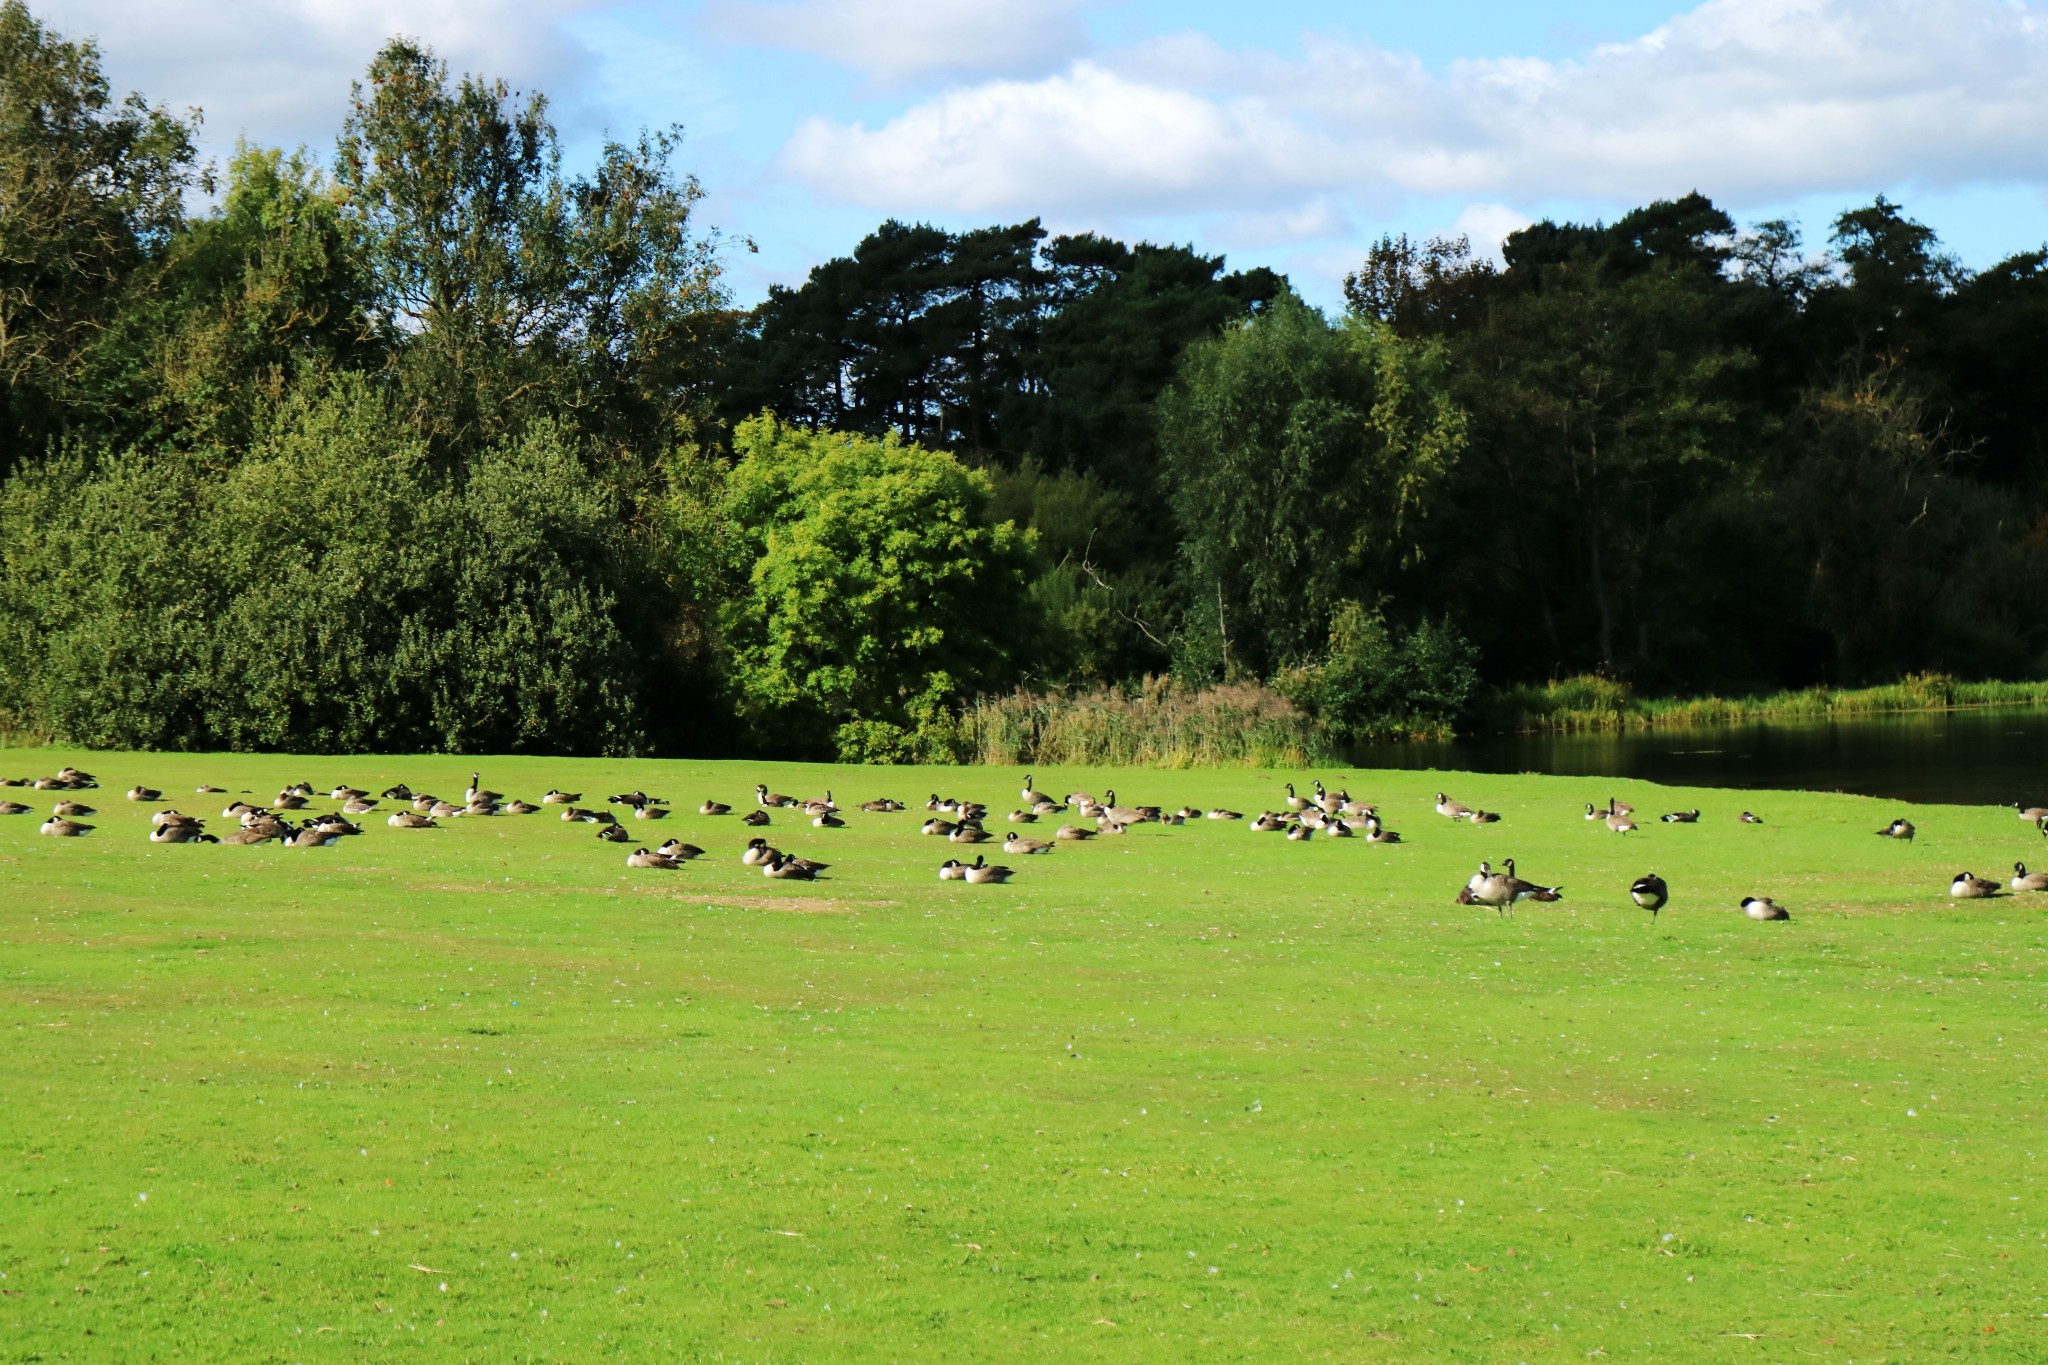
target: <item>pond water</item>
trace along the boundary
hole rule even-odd
[[[1362,746],[1352,757],[1359,766],[1618,777],[1692,786],[1839,791],[1917,802],[2048,805],[2048,709],[2013,708],[1879,716],[1819,723],[1772,723],[1650,731],[1480,736],[1448,742]]]

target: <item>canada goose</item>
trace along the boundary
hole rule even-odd
[[[241,828],[258,830],[272,837],[286,837],[295,832],[292,826],[274,814],[266,811],[246,813],[240,820]]]
[[[1158,818],[1159,812],[1157,807],[1141,807],[1118,805],[1114,789],[1107,789],[1101,813],[1112,821],[1128,825]]]
[[[814,828],[829,829],[843,828],[845,824],[844,820],[828,811],[820,811],[813,816],[811,823]]]
[[[316,790],[309,781],[302,780],[285,788],[288,793],[310,799],[316,795]]]
[[[567,793],[556,789],[552,789],[542,797],[542,804],[556,804],[573,805],[579,803],[582,799],[582,793]]]
[[[386,822],[389,827],[400,829],[430,829],[439,827],[433,818],[410,810],[403,810],[392,813]]]
[[[225,789],[220,788],[208,783],[201,783],[195,789],[195,794],[217,794],[224,793]]]
[[[1638,826],[1625,814],[1611,812],[1606,815],[1604,822],[1607,828],[1616,833],[1625,834],[1636,830]]]
[[[138,785],[130,788],[125,794],[126,799],[135,802],[151,802],[162,798],[162,791]]]
[[[1064,823],[1055,833],[1056,840],[1082,841],[1096,837],[1098,831]]]
[[[1347,796],[1339,813],[1345,817],[1360,818],[1376,814],[1377,808],[1376,804],[1351,799]]]
[[[378,804],[378,800],[359,795],[345,799],[342,809],[346,814],[357,815],[370,813]]]
[[[699,806],[697,814],[704,816],[721,816],[729,814],[732,809],[730,804],[707,799]]]
[[[2026,807],[2021,803],[2015,802],[2014,808],[2019,818],[2030,823],[2039,824],[2044,820],[2048,820],[2048,807]]]
[[[98,813],[94,807],[66,798],[56,802],[53,807],[53,815],[64,818],[89,816]]]
[[[1583,819],[1590,821],[1604,818],[1607,813],[1604,809],[1598,807],[1593,803],[1589,802],[1585,804]]]
[[[312,826],[308,826],[299,830],[284,841],[286,847],[303,848],[327,847],[339,842],[343,836],[338,833],[331,833]]]
[[[363,789],[356,789],[343,783],[333,788],[329,795],[331,800],[344,802],[368,796],[368,791]]]
[[[1101,834],[1112,836],[1122,836],[1128,833],[1130,826],[1122,822],[1112,820],[1106,814],[1097,818],[1098,829]]]
[[[1435,810],[1440,815],[1453,820],[1469,818],[1473,809],[1458,802],[1452,801],[1444,792],[1437,792]]]
[[[1996,895],[2001,888],[1997,882],[1977,877],[1966,871],[1958,873],[1950,885],[1949,893],[1952,898],[1988,898]]]
[[[1740,813],[1739,820],[1742,823],[1755,824],[1762,824],[1763,821],[1761,817],[1749,811],[1745,810]]]
[[[1501,819],[1499,813],[1482,810],[1473,810],[1468,817],[1471,823],[1478,824],[1487,824],[1498,823]]]
[[[1479,869],[1468,881],[1459,894],[1458,901],[1462,904],[1480,904],[1493,907],[1504,917],[1515,900],[1513,879],[1502,873],[1494,872],[1488,863],[1481,862]]]
[[[459,816],[465,813],[466,808],[444,800],[436,800],[428,808],[428,813],[438,818],[446,818]],[[591,812],[587,815],[594,817],[595,813]]]
[[[741,860],[744,866],[758,866],[768,861],[770,857],[779,856],[779,852],[771,848],[763,838],[756,837],[749,840],[742,853]]]
[[[0,787],[22,788],[30,785],[30,779],[22,778],[0,778]]]
[[[1904,840],[1910,843],[1914,839],[1916,831],[1911,822],[1901,817],[1893,820],[1887,827],[1876,832],[1879,836]]]
[[[1039,803],[1048,799],[1045,794],[1035,790],[1033,774],[1027,774],[1019,798],[1025,805],[1035,806]]]
[[[172,808],[153,813],[151,820],[152,827],[159,827],[169,824],[200,826],[204,824],[200,817],[189,815]]]
[[[957,826],[952,822],[937,817],[933,817],[924,822],[920,827],[920,833],[927,836],[949,836]]]
[[[1052,841],[1035,840],[1017,832],[1011,832],[1003,844],[1003,851],[1008,854],[1017,855],[1027,855],[1048,854],[1054,851],[1055,845]]]
[[[511,815],[523,815],[537,813],[542,807],[518,799],[514,799],[501,808],[501,813]]]
[[[1316,825],[1312,825],[1305,820],[1288,826],[1284,836],[1288,841],[1301,842],[1309,841],[1320,827],[1320,823]]]
[[[309,824],[324,831],[346,835],[359,835],[363,832],[361,827],[350,822],[339,814],[331,813],[314,818]]]
[[[1006,817],[1010,823],[1027,824],[1037,822],[1038,816],[1035,811],[1014,810]]]
[[[428,793],[417,793],[411,799],[412,808],[418,813],[427,814],[431,813],[435,807],[449,804]]]
[[[1048,799],[1036,803],[1033,808],[1033,812],[1041,816],[1062,813],[1067,809],[1066,805]]]
[[[986,818],[988,811],[988,807],[982,803],[963,801],[958,804],[957,812],[962,821],[973,822],[979,822]]]
[[[58,777],[38,777],[29,784],[36,790],[49,790],[68,789],[70,783]]]
[[[98,781],[97,777],[72,766],[68,765],[58,771],[57,777],[81,787],[98,787]]]
[[[1543,903],[1556,902],[1562,900],[1562,886],[1541,886],[1519,878],[1516,872],[1516,864],[1514,858],[1507,858],[1504,864],[1507,876],[1513,881],[1516,889],[1516,900],[1530,899]]]
[[[1081,809],[1085,813],[1086,808],[1097,804],[1092,794],[1084,791],[1077,791],[1065,795],[1063,804]]]
[[[757,784],[757,804],[762,807],[778,808],[791,805],[794,799],[784,794],[771,792],[765,784]]]
[[[595,837],[601,840],[611,842],[632,842],[632,837],[624,826],[614,821],[600,826],[595,833]]]
[[[226,845],[243,846],[253,846],[281,837],[283,831],[273,828],[244,827],[240,828],[221,838],[219,842]]]
[[[606,814],[595,810],[576,806],[564,807],[559,818],[564,822],[599,822],[606,818]],[[435,814],[443,813],[437,808]]]
[[[1316,786],[1315,804],[1325,815],[1339,814],[1348,798],[1345,792],[1330,793],[1318,782]]]
[[[1268,811],[1262,813],[1246,827],[1254,832],[1279,832],[1289,829],[1294,823],[1272,812]]]
[[[964,871],[964,879],[970,884],[1002,884],[1015,874],[1008,866],[987,864],[984,857],[978,856],[975,863],[966,867]]]
[[[219,843],[217,836],[207,834],[196,824],[166,824],[154,828],[148,837],[152,843]]]
[[[938,868],[938,879],[942,881],[959,880],[964,880],[966,865],[955,859],[948,859]]]
[[[648,804],[636,806],[634,810],[634,818],[641,820],[659,820],[667,817],[670,813],[667,807]]]
[[[1363,823],[1363,838],[1368,842],[1390,844],[1401,842],[1401,834],[1384,828],[1376,814],[1367,816]]]
[[[933,791],[924,805],[925,810],[938,814],[949,814],[956,811],[959,803],[951,799],[941,798],[937,793]]]
[[[1696,808],[1691,810],[1666,813],[1659,818],[1663,823],[1697,823],[1701,812]]]
[[[653,803],[661,803],[662,799],[648,796],[644,791],[634,790],[634,791],[611,795],[606,798],[607,804],[621,804],[640,807]]]
[[[862,803],[861,808],[864,812],[875,813],[890,813],[899,812],[906,809],[903,803],[889,798],[882,798]]]
[[[0,815],[16,815],[28,813],[31,808],[24,804],[10,800],[0,802]]]
[[[2014,867],[2014,876],[2010,882],[2011,889],[2017,892],[2041,892],[2048,891],[2048,872],[2028,872],[2023,863],[2015,862]]]
[[[672,837],[659,847],[658,852],[679,862],[691,861],[704,855],[704,850],[696,845],[683,842]]]
[[[1243,813],[1225,808],[1216,808],[1207,812],[1206,818],[1211,820],[1226,821],[1239,820],[1244,818]]]
[[[383,799],[401,801],[409,801],[413,799],[413,794],[407,785],[400,783],[387,788],[378,794]]]
[[[756,809],[741,817],[741,822],[750,827],[762,827],[771,824],[771,819],[766,810]]]
[[[494,802],[479,800],[465,805],[458,813],[462,815],[476,817],[489,817],[496,816],[500,809]]]
[[[980,826],[966,823],[962,823],[951,830],[947,837],[950,842],[966,844],[976,844],[988,841],[992,837]]]
[[[1658,913],[1669,900],[1668,884],[1653,872],[1638,879],[1631,885],[1629,894],[1636,905],[1650,913],[1654,921]]]
[[[1741,902],[1741,908],[1747,917],[1756,921],[1788,921],[1790,917],[1788,912],[1768,897],[1760,897],[1751,895]]]
[[[1187,817],[1182,811],[1164,813],[1157,818],[1162,825],[1176,827],[1183,826],[1186,822]]]
[[[642,869],[675,870],[680,866],[673,858],[642,847],[628,854],[626,858],[626,864],[629,868]]]
[[[503,800],[503,793],[483,789],[480,784],[480,773],[473,772],[469,786],[465,791],[466,803],[473,804],[482,801],[495,803]]]
[[[830,865],[803,858],[778,854],[762,865],[763,875],[776,879],[816,880],[819,873],[826,870]]]
[[[1353,837],[1353,827],[1340,818],[1334,817],[1325,822],[1322,832],[1326,837],[1337,838],[1344,838]]]
[[[303,810],[308,804],[308,798],[293,791],[281,791],[270,804],[273,810]]]
[[[1320,830],[1326,824],[1329,817],[1318,807],[1314,807],[1298,814],[1295,823],[1310,830]]]
[[[803,803],[805,812],[813,817],[824,814],[834,814],[840,809],[833,799],[831,791],[827,789],[822,798],[809,800]]]

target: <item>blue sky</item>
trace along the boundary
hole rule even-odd
[[[98,34],[112,80],[174,105],[204,107],[210,148],[223,152],[241,131],[260,141],[330,146],[351,79],[391,31],[424,37],[455,65],[549,91],[575,161],[587,162],[604,132],[683,123],[686,164],[709,190],[704,220],[760,248],[732,256],[732,284],[743,302],[850,247],[885,216],[963,227],[1040,215],[1049,227],[1182,242],[1286,271],[1311,300],[1334,302],[1341,278],[1380,233],[1468,231],[1483,249],[1532,217],[1609,218],[1649,199],[1701,189],[1743,221],[1793,216],[1817,251],[1834,213],[1884,192],[1934,228],[1969,266],[2048,242],[2048,12],[2039,0],[1710,0],[1699,3],[1275,3],[1259,5],[1112,0],[249,0],[239,3],[32,0],[32,9],[61,32]]]

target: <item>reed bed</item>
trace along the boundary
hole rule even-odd
[[[1309,716],[1274,690],[1248,683],[1189,689],[1163,677],[1147,677],[1134,689],[1105,688],[1072,692],[1025,692],[979,697],[965,708],[960,719],[960,748],[963,761],[991,765],[1193,768],[1289,768],[1330,761],[1334,755]]]
[[[1483,712],[1484,728],[1517,732],[1556,731],[1635,730],[1794,720],[1823,720],[1862,715],[2000,707],[2048,705],[2048,682],[1964,681],[1941,673],[1924,673],[1891,684],[1857,689],[1813,688],[1747,697],[1648,698],[1636,696],[1625,683],[1588,674],[1539,685],[1524,685],[1498,690]]]

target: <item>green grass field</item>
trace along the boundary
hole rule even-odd
[[[224,1361],[1027,1358],[1873,1361],[2048,1357],[2048,1221],[2041,1212],[2048,896],[1952,904],[1945,887],[1959,868],[2001,878],[2048,846],[2010,811],[1548,778],[1325,772],[1380,807],[1406,843],[1290,842],[1229,824],[1152,827],[1027,859],[1004,888],[937,882],[949,845],[917,835],[922,809],[821,832],[778,813],[773,841],[833,865],[817,885],[771,882],[739,864],[740,824],[683,813],[643,829],[711,850],[678,873],[627,872],[625,851],[549,814],[367,833],[323,850],[150,845],[144,835],[158,805],[219,815],[197,781],[269,795],[291,780],[461,792],[472,760],[124,755],[0,749],[0,772],[30,776],[72,761],[99,774],[97,832],[78,841],[38,837],[39,815],[0,819],[0,1359]],[[1021,773],[490,758],[484,783],[533,800],[549,787],[750,803],[751,787],[920,802],[934,790],[1011,808]],[[1277,806],[1281,778],[1253,773],[1038,772],[1043,790],[1114,787],[1127,803]],[[1478,859],[1508,857],[1568,899],[1502,916],[1451,902]],[[1642,832],[1618,837],[1580,812],[1612,792],[1638,806]],[[1657,924],[1627,903],[1626,884],[1654,868],[1675,892]],[[1447,823],[1429,809],[1435,788],[1506,815],[1492,827]],[[1733,907],[1744,892],[1776,895],[1793,921],[1752,924]],[[1922,830],[1911,847],[1871,835],[1902,811]],[[139,780],[169,793],[152,807],[120,799]],[[1696,805],[1699,826],[1657,825],[1655,813]]]

